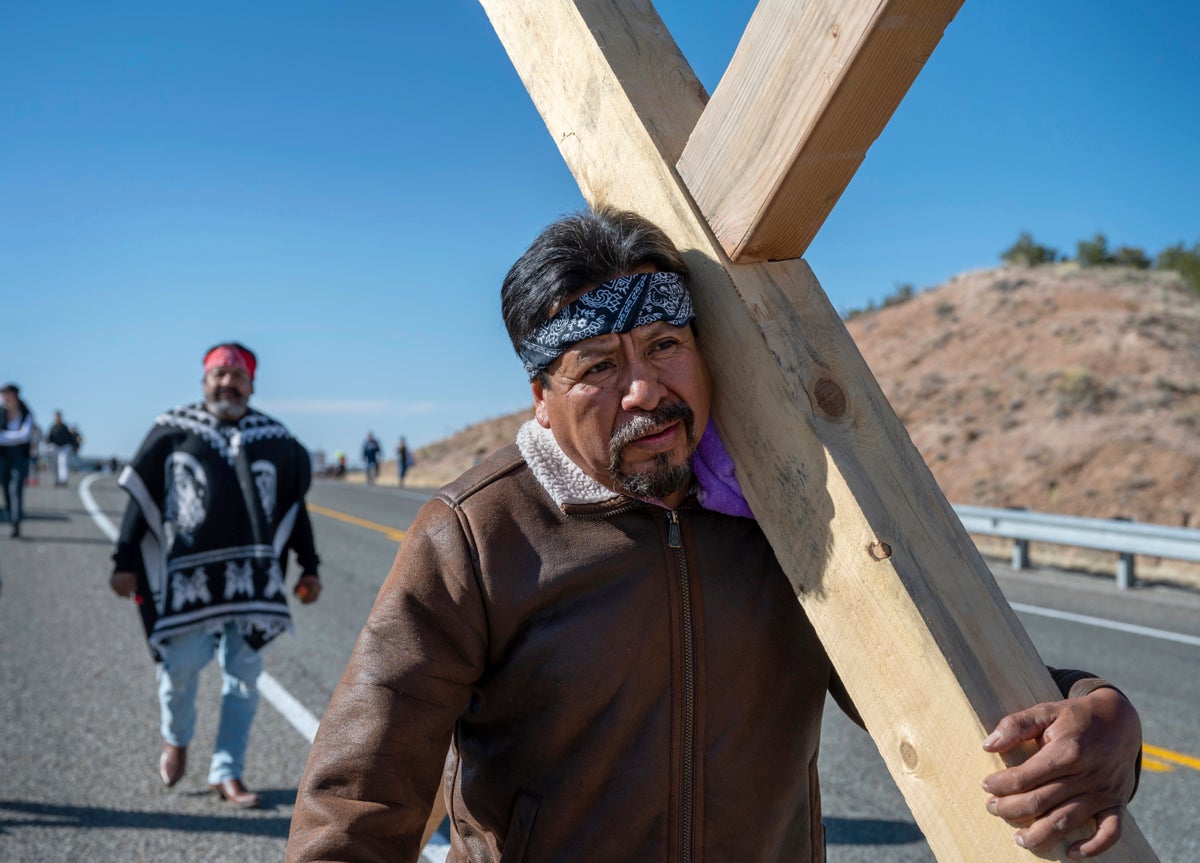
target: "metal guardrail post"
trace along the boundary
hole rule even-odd
[[[1016,537],[1014,537],[1014,543],[1012,548],[1011,561],[1011,568],[1016,571],[1027,569],[1030,565],[1029,556],[1029,547],[1028,540]],[[1026,507],[1014,506],[1004,508],[1009,510],[1022,512],[1026,511]]]
[[[1127,589],[1133,586],[1135,582],[1135,576],[1134,555],[1130,553],[1121,553],[1118,561],[1116,577],[1117,586],[1121,589]]]
[[[1134,555],[1130,552],[1120,552],[1117,566],[1116,579],[1118,589],[1128,589],[1135,583],[1135,576]],[[1129,516],[1113,516],[1113,521],[1133,523],[1134,519]]]
[[[1027,540],[1021,539],[1015,539],[1012,546],[1011,567],[1015,570],[1022,570],[1029,567],[1029,544]]]

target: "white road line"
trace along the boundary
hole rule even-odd
[[[1015,611],[1051,618],[1063,620],[1170,641],[1196,646],[1200,646],[1200,637],[1131,624],[1123,623],[1069,612],[1065,612],[1017,603],[1009,603]]]
[[[314,738],[319,722],[318,718],[308,710],[267,672],[263,670],[258,681],[258,688],[261,695],[311,744]],[[118,530],[98,506],[91,492],[91,485],[102,475],[94,473],[84,478],[79,487],[79,495],[84,507],[102,532],[115,542],[118,536]]]
[[[100,474],[92,473],[83,479],[79,487],[79,495],[82,502],[89,514],[102,532],[106,534],[111,541],[116,542],[118,531],[109,519],[102,513],[93,496],[90,489],[92,484],[99,478]]]
[[[259,693],[280,712],[284,718],[304,736],[310,744],[314,741],[319,723],[318,719],[310,712],[293,696],[279,684],[277,680],[264,670],[259,676],[258,687]]]
[[[420,863],[445,863],[448,857],[449,847],[449,840],[440,832],[435,832],[431,837],[429,841],[423,849],[419,859]]]

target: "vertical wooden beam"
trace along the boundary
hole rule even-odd
[[[887,765],[940,861],[1029,861],[1032,855],[1013,844],[1011,827],[986,813],[979,781],[1002,762],[980,748],[987,730],[1007,712],[1059,697],[1034,649],[811,272],[802,261],[732,265],[673,166],[705,107],[702,89],[647,0],[482,0],[485,9],[587,200],[635,209],[661,226],[684,252],[692,271],[701,338],[716,384],[715,418],[739,468],[739,477],[757,517],[857,705]],[[1110,863],[1156,859],[1130,817],[1122,841],[1104,856]],[[1041,859],[1066,860],[1065,843]]]
[[[677,167],[729,258],[738,263],[801,257],[962,4],[962,0],[874,0],[848,3],[835,0],[761,0],[726,72],[688,142]]]

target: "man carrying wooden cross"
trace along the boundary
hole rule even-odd
[[[601,209],[567,218],[547,228],[508,272],[501,296],[509,334],[529,373],[536,414],[511,445],[470,470],[423,506],[398,555],[320,726],[298,795],[287,860],[415,861],[433,800],[444,784],[451,823],[452,861],[821,861],[825,857],[816,761],[826,692],[855,720],[858,715],[746,503],[709,417],[712,383],[695,334],[710,323],[695,319],[681,254],[658,228],[631,213]],[[1024,763],[984,778],[978,806],[1018,823],[1017,844],[1040,848],[1095,818],[1095,832],[1072,847],[1081,856],[1097,854],[1119,838],[1122,808],[1134,791],[1141,731],[1137,712],[1116,689],[1084,672],[1051,671],[1065,698],[1005,717],[982,745],[998,753],[1035,739],[1042,748]]]

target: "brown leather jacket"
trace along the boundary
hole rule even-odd
[[[756,522],[702,510],[691,497],[674,512],[624,497],[582,505],[557,506],[517,450],[509,446],[444,489],[422,509],[404,542],[320,726],[297,797],[287,861],[414,861],[432,800],[445,778],[452,829],[450,861],[819,861],[824,860],[817,764],[822,709],[829,690],[852,712],[825,653]]]
[[[419,514],[382,589],[321,724],[298,794],[287,861],[414,861],[434,796],[445,779],[449,801],[452,863],[487,861],[820,861],[824,860],[817,762],[822,709],[829,690],[853,719],[856,714],[756,522],[702,510],[691,497],[675,512],[621,496],[559,506],[545,475],[509,446],[441,491]],[[1050,669],[1062,692],[1077,698],[1106,683],[1085,672]]]

